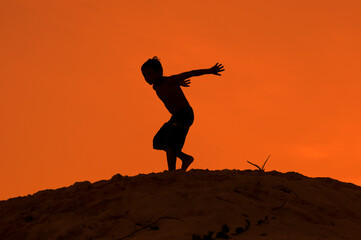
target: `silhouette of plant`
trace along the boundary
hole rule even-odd
[[[229,234],[230,232],[230,228],[225,224],[221,227],[221,231],[217,233],[215,238],[212,237],[214,232],[213,231],[209,231],[207,235],[203,235],[203,237],[199,236],[201,235],[193,234],[192,236],[192,240],[205,240],[224,239],[228,239],[230,238]],[[246,224],[244,227],[240,227],[236,228],[235,232],[236,233],[230,234],[234,236],[242,233],[248,230],[251,224],[251,222],[247,219],[245,220]],[[268,217],[267,218],[268,220]]]
[[[235,233],[231,235],[237,235],[242,233],[248,230],[251,224],[251,223],[248,219],[244,220],[246,221],[246,226],[244,227],[240,227],[236,228]]]
[[[230,230],[228,226],[227,225],[223,225],[220,232],[217,233],[216,238],[224,239],[228,239],[229,238],[228,235],[229,230]]]
[[[214,239],[212,237],[214,232],[210,231],[209,230],[208,234],[203,236],[203,239],[201,236],[194,234],[193,233],[192,240],[210,240]]]

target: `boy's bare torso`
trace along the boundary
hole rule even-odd
[[[168,77],[164,76],[158,81],[153,86],[153,88],[156,92],[158,96],[162,101],[165,105],[165,106],[171,114],[173,114],[185,107],[190,106],[182,90],[180,85],[171,77]]]

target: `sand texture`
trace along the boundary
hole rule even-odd
[[[332,239],[361,239],[361,187],[328,178],[309,178],[297,173],[291,173],[227,170],[214,171],[202,170],[193,170],[186,172],[181,171],[143,174],[131,177],[116,175],[109,180],[103,180],[92,184],[88,182],[80,182],[68,187],[52,190],[45,190],[26,197],[15,198],[0,202],[0,240],[7,240],[69,240],[73,239],[82,240],[114,240],[127,239],[138,240],[145,239],[163,240],[244,239],[250,240],[257,239],[295,240]]]

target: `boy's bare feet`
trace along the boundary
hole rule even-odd
[[[181,170],[186,171],[187,169],[194,160],[195,159],[191,156],[182,152],[177,156],[181,159],[182,163]]]
[[[189,156],[190,158],[186,160],[183,160],[182,163],[181,170],[186,171],[189,166],[194,160],[195,159],[191,156]]]

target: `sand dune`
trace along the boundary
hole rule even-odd
[[[117,174],[110,179],[94,183],[80,182],[69,187],[52,190],[44,190],[30,196],[15,198],[0,202],[0,240],[84,239],[88,240],[95,239],[110,240],[117,239],[170,239],[174,240],[211,239],[285,239],[289,240],[306,239],[361,239],[361,187],[327,178],[309,178],[297,173],[291,173],[227,170],[218,171],[192,170],[188,172],[167,172],[129,177]]]

